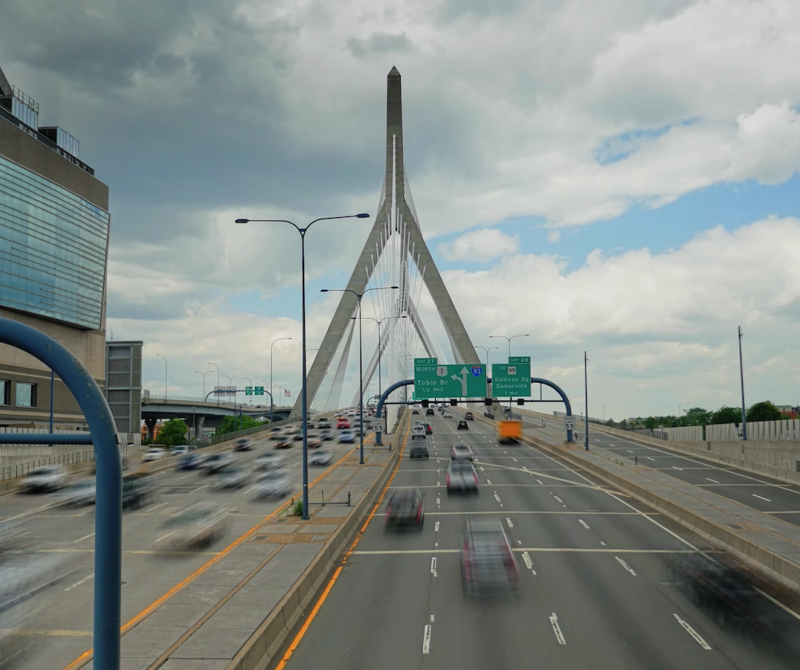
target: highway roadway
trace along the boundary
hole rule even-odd
[[[639,465],[661,471],[685,482],[692,484],[786,522],[800,526],[800,487],[696,458],[682,455],[596,431],[590,423],[590,446],[595,445],[614,453],[627,462],[637,459]],[[563,430],[563,423],[558,419],[546,418],[547,431],[554,435]],[[539,424],[540,419],[521,413],[526,430]],[[584,438],[581,432],[576,438],[580,444]]]
[[[458,416],[446,421],[437,415],[432,421],[434,434],[428,437],[431,460],[402,459],[386,493],[401,487],[419,487],[426,497],[426,521],[422,532],[384,532],[381,506],[317,602],[308,612],[272,668],[298,670],[323,667],[329,670],[469,669],[539,667],[551,670],[673,670],[677,668],[712,670],[797,668],[800,656],[793,640],[800,632],[800,617],[784,605],[757,594],[758,615],[770,622],[769,639],[744,634],[731,617],[696,603],[666,567],[671,556],[694,556],[697,549],[708,549],[701,539],[620,493],[609,490],[529,445],[498,446],[492,427],[474,420],[468,432],[454,430]],[[463,596],[458,542],[467,516],[497,517],[507,529],[523,577],[518,597],[474,601]],[[451,445],[464,441],[474,448],[481,486],[479,496],[447,495],[445,476]]]
[[[252,484],[236,491],[218,491],[211,487],[213,478],[194,471],[173,470],[158,478],[155,499],[146,509],[123,512],[122,623],[132,620],[179,583],[214,558],[234,541],[260,523],[287,500],[258,501],[253,499]],[[11,494],[0,497],[0,519],[23,519],[27,525],[29,549],[35,552],[65,554],[75,563],[76,571],[67,583],[62,583],[37,596],[44,606],[35,620],[25,629],[16,630],[15,634],[36,637],[35,653],[25,661],[26,670],[57,670],[64,667],[92,647],[94,531],[94,507],[74,508],[53,507],[55,496]],[[178,510],[200,500],[226,500],[229,504],[229,524],[224,536],[213,544],[196,551],[178,552],[162,549],[169,532],[162,527],[168,517]],[[301,492],[301,449],[298,441],[292,449],[282,451],[295,485],[295,496]],[[356,472],[351,468],[338,468],[325,478],[325,494],[328,499]],[[274,444],[262,439],[255,443],[254,451],[235,453],[236,464],[249,468],[257,456]],[[353,445],[325,442],[325,447],[334,453],[334,463],[353,449]],[[308,471],[311,482],[329,468],[311,466]]]

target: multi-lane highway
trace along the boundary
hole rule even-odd
[[[260,523],[286,500],[257,501],[253,498],[252,483],[239,490],[217,491],[212,486],[214,477],[208,477],[197,471],[180,471],[174,470],[158,478],[155,499],[147,508],[123,513],[122,622],[128,622],[148,611],[152,604],[223,551],[235,540]],[[17,519],[25,521],[28,545],[21,557],[29,552],[64,555],[72,561],[75,570],[70,579],[36,596],[41,607],[34,618],[13,634],[35,639],[33,656],[24,660],[28,670],[56,670],[64,667],[92,647],[94,531],[94,507],[68,508],[53,506],[55,496],[10,494],[0,498],[0,519]],[[169,551],[165,546],[171,531],[164,528],[165,521],[176,511],[202,500],[225,500],[229,503],[228,527],[223,537],[211,545],[196,551]],[[302,453],[297,441],[294,448],[283,451],[286,468],[291,472],[296,496],[301,486],[300,460]],[[353,476],[355,469],[336,468],[325,480],[326,499],[330,499]],[[256,457],[272,445],[263,439],[255,443],[255,451],[235,453],[236,463],[251,470]],[[335,462],[353,450],[353,446],[326,442],[325,447],[333,452]],[[328,468],[311,466],[309,476],[311,482]]]
[[[664,472],[676,478],[795,525],[800,525],[800,487],[746,472],[693,457],[685,456],[652,446],[642,444],[620,437],[598,432],[590,423],[590,447],[594,445],[612,452],[623,460]],[[558,419],[546,418],[547,433],[560,435],[559,431],[563,431],[563,424]],[[526,430],[541,426],[541,417],[532,418],[528,413],[521,413]],[[576,437],[580,443],[583,439],[583,432]]]
[[[296,670],[323,667],[333,670],[433,668],[508,668],[669,670],[698,667],[706,670],[796,668],[800,654],[791,639],[800,633],[800,618],[789,609],[752,591],[745,613],[710,607],[700,593],[691,593],[668,567],[675,557],[691,557],[710,564],[697,550],[708,549],[702,540],[622,494],[609,489],[530,446],[498,446],[493,428],[475,420],[469,432],[455,431],[456,418],[447,420],[434,418],[430,460],[401,460],[387,492],[403,487],[419,487],[426,497],[426,520],[422,532],[384,532],[381,507],[347,556],[331,585],[310,610],[273,667]],[[474,601],[463,595],[459,552],[461,532],[469,516],[498,518],[509,534],[523,577],[518,596]],[[464,441],[475,451],[481,488],[479,496],[448,495],[444,484],[451,445]]]

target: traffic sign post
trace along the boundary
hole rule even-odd
[[[245,394],[249,396],[249,395],[253,395],[253,387],[251,386],[246,386],[245,389]]]
[[[575,416],[564,416],[564,424],[565,430],[570,431],[575,431]]]
[[[493,364],[491,377],[492,389],[492,395],[496,397],[529,397],[531,389],[530,357],[509,357],[509,364]]]
[[[426,399],[466,397],[483,397],[486,389],[486,370],[484,365],[476,364],[439,365],[437,359],[432,358],[415,359],[414,372],[414,397],[421,399]]]

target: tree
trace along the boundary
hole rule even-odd
[[[216,432],[217,435],[235,432],[237,430],[242,430],[251,428],[262,424],[249,416],[243,415],[239,417],[229,416],[224,417],[224,418]]]
[[[184,421],[176,418],[168,421],[164,424],[159,432],[158,437],[159,442],[169,447],[187,444],[186,434],[188,431],[188,427]]]
[[[712,413],[703,408],[695,407],[688,410],[685,415],[687,420],[688,425],[695,426],[703,426],[710,422]]]
[[[648,417],[644,422],[644,427],[651,430],[656,428],[657,421],[655,417]]]
[[[741,410],[733,407],[723,406],[711,415],[710,422],[712,424],[727,424],[732,423],[737,424],[741,423],[742,417]]]
[[[779,420],[785,418],[774,404],[769,401],[763,401],[753,405],[746,411],[746,418],[748,422],[768,421]]]

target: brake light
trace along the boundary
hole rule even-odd
[[[480,483],[479,482],[477,474],[474,471],[473,474],[476,486]]]
[[[450,484],[450,475],[448,472],[446,482],[447,486],[451,485]]]
[[[422,506],[420,505],[419,504],[416,518],[418,522],[420,521],[422,512]]]
[[[504,565],[508,568],[514,568],[515,564],[512,553],[510,548],[507,544],[503,546],[504,561]]]

